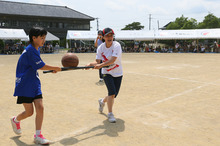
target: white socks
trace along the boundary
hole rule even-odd
[[[41,130],[36,130],[36,136],[37,136],[41,134]],[[15,117],[14,120],[14,122],[18,123],[21,122],[17,120],[17,117]]]
[[[40,135],[41,134],[41,130],[36,130],[36,136]]]
[[[19,123],[19,120],[18,122],[17,117],[15,117],[14,120],[16,123]]]

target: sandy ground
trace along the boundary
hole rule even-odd
[[[42,90],[44,99],[45,113],[42,132],[47,139],[53,141],[52,146],[69,145],[89,146],[93,145],[135,146],[133,145],[144,146],[220,146],[220,80],[219,76],[220,70],[220,54],[181,54],[123,54],[123,63],[124,77],[119,95],[115,101],[114,108],[114,114],[117,119],[117,123],[109,123],[106,118],[107,110],[106,106],[103,114],[99,114],[98,109],[98,99],[105,96],[107,92],[105,85],[98,85],[98,70],[79,70],[62,72],[55,74],[43,74],[41,70],[39,72],[42,85]],[[33,136],[35,132],[35,115],[21,122],[22,136],[15,135],[11,128],[10,117],[23,111],[23,105],[16,105],[16,99],[13,95],[15,80],[15,74],[16,66],[19,55],[0,55],[0,89],[1,93],[0,108],[0,145],[5,146],[25,146],[34,145],[33,140]],[[60,60],[64,54],[41,54],[42,58],[47,64],[52,65],[61,66]],[[77,54],[80,60],[79,66],[83,66],[95,59],[95,54]]]

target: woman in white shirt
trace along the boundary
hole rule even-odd
[[[106,102],[107,102],[108,110],[108,118],[109,122],[113,123],[117,121],[116,120],[112,112],[112,111],[114,100],[118,94],[120,88],[123,75],[121,60],[122,51],[121,46],[117,41],[113,41],[114,35],[114,31],[110,28],[106,28],[103,30],[103,34],[105,42],[103,43],[98,47],[96,57],[96,61],[88,64],[87,66],[94,66],[94,69],[98,69],[102,68],[102,72],[105,83],[108,90],[108,95],[104,98],[102,98],[98,100],[99,104],[99,111],[102,113],[105,103]],[[103,61],[102,62],[102,63],[99,62]]]

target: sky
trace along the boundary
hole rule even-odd
[[[99,30],[108,27],[112,28],[114,30],[120,30],[125,27],[125,26],[134,22],[140,22],[144,26],[144,30],[156,30],[162,27],[171,21],[175,21],[176,18],[182,16],[195,19],[199,22],[203,21],[204,17],[210,13],[214,14],[216,17],[220,18],[220,10],[219,12],[220,4],[220,0],[160,0],[6,0],[9,1],[20,2],[41,4],[62,6],[66,6],[70,8],[90,16],[94,18],[99,18],[90,22],[91,30],[97,30],[97,19],[99,26]],[[151,23],[148,22],[151,15]]]

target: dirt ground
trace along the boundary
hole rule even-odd
[[[42,132],[45,137],[53,142],[52,146],[72,145],[87,146],[111,145],[116,146],[175,146],[179,145],[184,146],[220,146],[220,91],[220,54],[195,54],[191,53],[187,54],[182,53],[170,54],[147,54],[143,53],[129,54],[124,53],[122,59],[124,74],[122,84],[119,95],[115,101],[113,111],[117,120],[117,123],[109,123],[106,118],[107,108],[104,109],[104,114],[99,114],[98,109],[98,99],[104,97],[107,93],[105,85],[97,84],[99,79],[98,74],[98,70],[80,70],[61,72],[54,74],[44,74],[39,70],[44,100],[45,111]],[[13,95],[15,82],[15,76],[16,66],[19,55],[0,55],[0,89],[1,93],[0,108],[0,145],[5,146],[24,146],[35,145],[33,142],[33,136],[35,133],[35,115],[21,122],[22,136],[15,135],[12,129],[10,121],[10,117],[23,111],[23,105],[16,105],[16,99]],[[61,66],[61,59],[64,54],[42,54],[41,57],[47,64],[52,65]],[[77,54],[80,61],[78,66],[83,66],[95,59],[95,54],[88,54]]]

